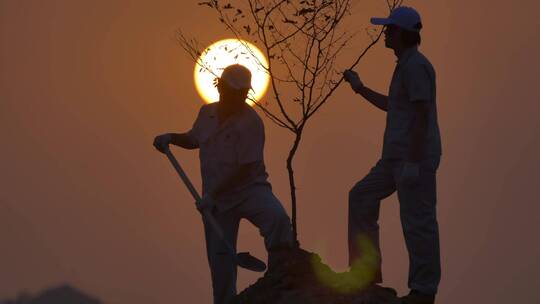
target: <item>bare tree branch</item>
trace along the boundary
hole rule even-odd
[[[291,194],[293,230],[297,240],[296,221],[296,186],[294,176],[293,161],[300,144],[304,129],[309,119],[325,105],[344,79],[341,71],[336,70],[335,64],[344,49],[356,35],[343,28],[343,20],[350,14],[353,0],[233,0],[227,1],[209,0],[198,4],[215,10],[221,23],[247,48],[252,56],[256,57],[246,41],[252,41],[260,45],[268,61],[268,66],[256,59],[263,71],[269,75],[274,103],[278,109],[273,109],[249,96],[250,100],[275,124],[292,132],[295,138],[287,159],[287,165]],[[195,40],[186,38],[181,32],[177,38],[184,51],[202,68],[207,68],[204,62],[200,62],[200,48]],[[384,29],[376,30],[367,27],[365,31],[370,41],[349,68],[354,68],[371,48],[380,40]],[[389,11],[402,4],[404,0],[385,0]],[[291,89],[296,92],[290,96]]]

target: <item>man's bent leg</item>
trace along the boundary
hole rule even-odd
[[[378,223],[380,203],[381,200],[391,195],[395,190],[395,185],[392,173],[392,163],[381,160],[372,168],[368,175],[356,184],[349,192],[348,236],[349,260],[349,266],[353,269],[368,252],[363,252],[362,247],[367,246],[372,247],[374,251],[372,254],[376,255],[377,265],[374,281],[378,283],[382,282],[381,265],[381,257],[379,243],[379,227]],[[367,245],[362,243],[363,237],[370,242]]]
[[[418,183],[412,186],[402,185],[398,184],[398,196],[400,203],[400,213],[402,226],[409,255],[410,264],[409,269],[409,288],[419,291],[426,294],[436,294],[441,276],[439,237],[438,225],[436,215],[436,172],[439,162],[439,158],[425,160],[421,163],[420,176]]]
[[[240,207],[241,216],[247,219],[258,228],[260,233],[263,237],[265,242],[265,246],[268,251],[278,248],[291,247],[294,243],[290,219],[279,200],[274,195],[270,187],[263,186],[252,189],[246,201]]]
[[[213,292],[214,304],[229,304],[236,294],[237,267],[232,257],[227,253],[226,247],[215,232],[209,223],[205,219],[204,223],[208,260],[211,272]],[[236,252],[236,243],[240,218],[235,212],[235,208],[222,212],[213,212],[214,217],[222,229],[226,239]]]

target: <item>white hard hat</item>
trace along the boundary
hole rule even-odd
[[[224,69],[222,74],[220,78],[221,80],[226,82],[230,87],[237,90],[246,89],[251,89],[251,80],[252,76],[250,70],[244,66],[237,64],[232,65],[228,66]]]

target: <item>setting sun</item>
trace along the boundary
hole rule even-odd
[[[195,65],[194,76],[195,85],[199,94],[206,103],[211,103],[219,100],[219,94],[214,84],[215,78],[221,76],[223,69],[232,64],[240,64],[248,68],[252,74],[252,91],[250,91],[250,97],[259,100],[263,97],[268,87],[269,81],[269,75],[265,70],[268,66],[268,61],[262,52],[255,46],[248,42],[235,39],[227,39],[216,42],[205,49]],[[248,101],[250,105],[253,103]]]

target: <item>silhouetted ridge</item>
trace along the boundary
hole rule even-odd
[[[20,295],[14,300],[7,300],[0,303],[4,304],[101,304],[101,301],[93,297],[89,296],[74,288],[68,285],[64,285],[59,287],[49,289],[42,292],[36,296],[32,296],[24,293]]]

